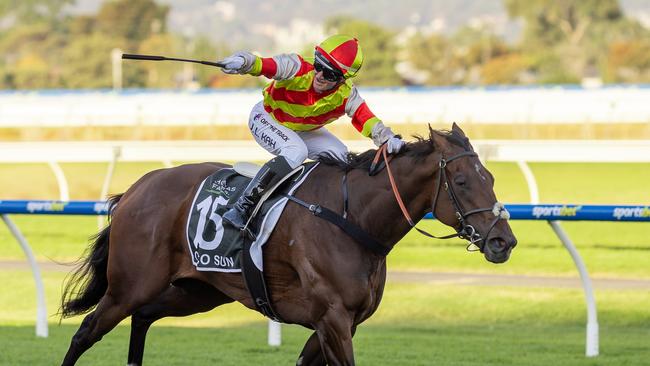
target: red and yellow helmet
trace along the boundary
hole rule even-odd
[[[363,61],[363,54],[361,48],[357,39],[346,35],[334,35],[329,37],[315,47],[316,53],[316,59],[321,59],[321,55],[327,60],[329,65],[333,66],[343,74],[346,79],[356,76],[362,65]]]

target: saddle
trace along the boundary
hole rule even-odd
[[[246,226],[247,230],[242,232],[228,225],[223,224],[221,217],[236,201],[261,166],[241,161],[231,169],[222,169],[208,176],[200,185],[195,195],[187,220],[187,240],[192,261],[198,271],[242,272],[244,278],[259,311],[270,318],[279,321],[272,309],[269,302],[263,274],[262,248],[270,236],[288,200],[286,195],[291,195],[302,183],[308,175],[318,164],[309,162],[297,168],[278,183],[266,191],[253,211]],[[241,235],[250,231],[253,235]]]

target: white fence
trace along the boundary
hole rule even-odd
[[[91,142],[20,142],[0,143],[0,162],[110,162],[116,158],[121,161],[178,161],[254,160],[259,161],[269,159],[271,155],[251,140],[201,141],[113,141]],[[592,162],[650,162],[650,140],[472,140],[472,144],[483,160],[491,161]],[[351,151],[361,152],[374,147],[370,139],[344,141]]]
[[[554,86],[550,87],[470,88],[421,88],[359,89],[375,113],[390,124],[435,122],[486,123],[650,123],[650,86],[615,86],[592,89]],[[241,90],[163,91],[129,90],[120,92],[106,91],[62,91],[0,92],[0,127],[49,126],[172,125],[246,124],[252,106],[262,98],[261,88]]]
[[[116,162],[158,161],[169,167],[175,162],[234,160],[251,161],[262,161],[270,159],[271,155],[251,140],[235,140],[233,141],[194,141],[140,142],[126,141],[104,142],[70,142],[0,143],[0,163],[47,162],[58,181],[61,200],[68,200],[69,196],[67,180],[59,164],[65,162],[109,162],[100,200],[106,197]],[[473,140],[472,144],[483,160],[492,161],[517,162],[528,183],[530,193],[536,195],[537,188],[535,180],[526,162],[542,161],[547,162],[650,162],[650,140],[626,140],[594,141],[569,140],[553,141],[532,140],[524,141],[494,140]],[[351,151],[361,152],[373,147],[372,141],[367,139],[344,141]]]

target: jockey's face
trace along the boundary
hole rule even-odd
[[[327,91],[333,88],[337,85],[338,85],[340,81],[329,81],[325,79],[323,75],[323,71],[321,70],[316,73],[313,80],[313,86],[314,90],[318,93],[322,93]]]

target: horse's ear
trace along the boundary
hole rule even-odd
[[[452,132],[458,133],[460,136],[465,137],[467,137],[466,136],[463,130],[454,122],[453,123],[452,128]]]
[[[428,123],[429,135],[429,139],[432,140],[433,138],[434,133],[435,135],[434,129],[432,128],[430,123]]]
[[[468,137],[467,137],[462,129],[454,122],[452,126],[452,133],[457,135],[460,137],[464,144],[466,149],[470,151],[474,151],[473,147],[470,142]]]

